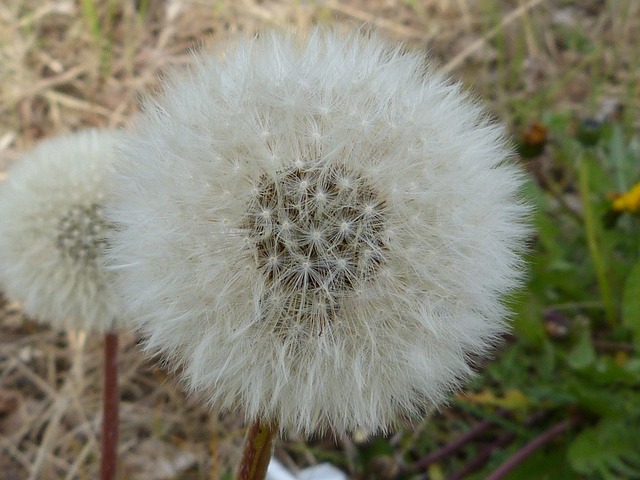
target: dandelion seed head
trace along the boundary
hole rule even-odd
[[[119,133],[103,130],[88,130],[74,134],[57,137],[42,142],[29,152],[10,170],[7,182],[0,186],[0,281],[8,296],[22,302],[28,314],[57,328],[91,330],[101,332],[115,328],[121,320],[120,304],[110,283],[110,276],[104,268],[102,258],[107,245],[106,237],[112,226],[105,218],[103,204],[106,178],[111,174]]]
[[[147,335],[147,349],[166,353],[181,368],[186,384],[223,409],[241,408],[249,420],[274,421],[284,431],[308,435],[329,430],[338,435],[358,430],[385,431],[437,407],[472,374],[474,359],[487,354],[506,328],[503,300],[521,278],[521,253],[527,232],[527,207],[520,198],[521,170],[512,164],[502,128],[488,121],[486,112],[464,92],[425,63],[423,56],[372,36],[316,30],[300,39],[288,34],[265,33],[249,41],[239,41],[223,58],[202,54],[188,73],[169,76],[162,96],[149,103],[124,147],[106,218],[118,227],[111,232],[109,253],[128,312]]]

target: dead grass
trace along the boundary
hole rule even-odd
[[[136,110],[140,95],[155,91],[164,69],[190,62],[189,50],[200,45],[210,48],[232,35],[253,33],[265,27],[305,29],[314,24],[374,25],[383,35],[429,51],[436,61],[488,100],[495,114],[513,126],[539,119],[546,111],[568,109],[583,117],[593,116],[606,105],[623,105],[628,128],[640,127],[640,3],[634,0],[573,2],[558,0],[331,0],[317,1],[203,0],[80,2],[68,0],[4,0],[0,5],[0,175],[39,139],[86,127],[125,125]],[[19,305],[0,303],[0,470],[3,479],[95,479],[98,470],[102,355],[100,339],[52,332],[22,317]],[[242,435],[241,424],[233,415],[221,420],[185,396],[173,380],[140,353],[131,334],[122,340],[120,479],[220,479],[234,459]],[[356,477],[351,443],[319,443],[310,448],[296,441],[281,444],[277,454],[288,464],[306,465],[325,457],[335,458]],[[82,7],[96,4],[95,13]],[[380,478],[394,478],[391,472]]]

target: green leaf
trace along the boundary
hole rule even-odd
[[[624,325],[631,331],[636,348],[640,348],[640,262],[637,262],[628,275],[625,284],[623,294],[622,319]]]
[[[615,180],[615,188],[620,191],[628,190],[631,187],[630,180],[636,178],[638,173],[638,164],[632,144],[625,142],[625,137],[622,125],[618,123],[615,123],[610,125],[605,151],[606,155],[604,157],[612,168]]]
[[[376,468],[379,468],[380,463],[384,463],[389,462],[393,454],[393,450],[387,438],[381,437],[375,437],[366,443],[359,446],[359,457],[363,470],[368,472],[372,475],[374,473]]]
[[[631,359],[622,364],[617,363],[614,359],[607,357],[600,357],[597,362],[581,373],[588,376],[591,383],[595,385],[601,385],[611,389],[614,385],[621,385],[635,386],[640,384],[640,359]]]
[[[522,293],[521,296],[513,301],[514,307],[513,309],[516,313],[514,328],[519,338],[524,339],[528,342],[534,345],[539,346],[543,344],[547,337],[544,329],[544,325],[541,319],[543,316],[543,309],[541,304],[534,295],[530,295],[526,296]]]
[[[567,362],[572,369],[579,370],[583,369],[593,364],[596,358],[595,350],[592,343],[590,330],[588,328],[584,328],[580,333],[577,343],[567,356]]]
[[[632,478],[640,478],[640,451],[637,438],[638,432],[637,418],[634,423],[627,420],[603,420],[594,427],[583,430],[569,446],[568,459],[571,465],[577,472],[585,474],[598,474],[597,478],[609,479]]]
[[[546,338],[542,345],[542,349],[536,363],[541,376],[546,379],[551,379],[555,380],[557,377],[557,363],[558,357],[553,343]]]
[[[568,393],[573,395],[580,407],[589,412],[602,416],[620,418],[626,414],[628,409],[626,408],[625,399],[616,391],[604,388],[599,388],[588,383],[584,383],[585,379],[577,379],[568,385]]]

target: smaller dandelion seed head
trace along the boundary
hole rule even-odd
[[[121,137],[119,132],[95,129],[52,138],[42,142],[24,156],[9,173],[7,182],[0,187],[0,274],[0,282],[5,285],[5,294],[22,302],[27,313],[57,328],[90,330],[100,332],[122,326],[123,317],[120,303],[111,285],[111,275],[104,267],[102,258],[107,246],[107,236],[113,225],[104,218],[105,185],[116,159],[115,146]]]

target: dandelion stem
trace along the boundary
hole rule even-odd
[[[503,478],[538,449],[550,441],[557,436],[568,430],[573,424],[573,420],[566,420],[555,425],[528,443],[515,454],[501,465],[487,477],[487,480],[500,480]]]
[[[119,400],[117,359],[118,339],[117,333],[111,332],[107,332],[105,337],[104,380],[103,403],[102,455],[101,472],[101,480],[115,480],[116,476],[118,431],[119,425],[119,416],[118,412]]]
[[[515,441],[519,432],[512,430],[502,434],[496,440],[480,450],[476,456],[461,469],[449,476],[446,480],[460,480],[467,477],[470,474],[478,470],[490,460],[493,454]],[[543,412],[536,413],[524,423],[524,428],[529,429],[543,420],[548,416],[548,412]]]
[[[411,470],[419,470],[424,469],[430,465],[454,453],[475,438],[488,430],[494,425],[490,420],[485,420],[474,427],[465,434],[439,449],[433,452],[426,457],[414,463]]]
[[[274,424],[263,424],[257,419],[249,428],[245,438],[243,454],[239,466],[236,480],[264,480],[266,476],[268,466],[272,456],[274,447],[277,428]]]
[[[479,469],[489,461],[494,452],[505,447],[514,441],[518,436],[512,432],[506,432],[499,436],[496,441],[490,444],[481,450],[479,452],[475,457],[460,470],[447,477],[447,480],[460,480],[466,477],[466,476]]]

